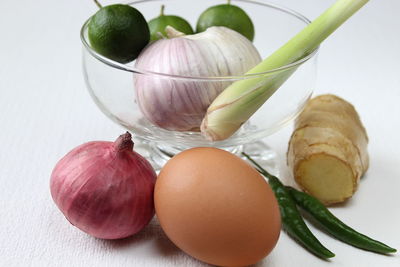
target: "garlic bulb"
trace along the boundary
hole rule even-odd
[[[158,40],[143,50],[136,61],[136,68],[143,70],[181,76],[200,77],[222,77],[242,75],[261,61],[261,57],[256,49],[248,39],[235,31],[224,27],[211,27],[204,32],[193,35],[184,36],[170,27],[166,28],[168,36],[178,36],[174,38]],[[155,125],[168,130],[185,131],[199,131],[199,127],[208,107],[221,91],[233,82],[202,79],[189,79],[169,77],[154,75],[137,74],[135,77],[136,99],[144,116]]]

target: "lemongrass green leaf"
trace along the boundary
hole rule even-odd
[[[249,119],[273,94],[291,75],[297,68],[291,68],[271,73],[237,81],[226,88],[212,103],[209,107],[201,125],[201,130],[204,136],[213,141],[223,140],[229,137],[239,129],[241,125]],[[311,53],[330,35],[341,25],[370,0],[339,0],[280,48],[256,66],[247,72],[248,75],[266,72],[280,68],[284,66],[295,62],[305,57]]]

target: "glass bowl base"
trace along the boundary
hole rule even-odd
[[[254,159],[254,160],[270,173],[274,175],[279,177],[280,171],[278,157],[275,151],[262,141],[258,141],[253,143],[241,145],[242,146],[227,147],[221,148],[232,153],[240,157],[249,163],[248,159],[241,154],[244,152]],[[156,172],[159,172],[161,168],[165,165],[165,163],[175,155],[189,148],[186,147],[172,146],[159,145],[155,143],[143,142],[135,145],[135,151],[145,157],[152,165]]]

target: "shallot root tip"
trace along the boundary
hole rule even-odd
[[[128,150],[133,150],[133,148],[134,144],[132,140],[132,136],[128,131],[124,134],[120,135],[114,143],[114,147],[117,152],[120,152]]]

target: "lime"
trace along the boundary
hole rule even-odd
[[[88,27],[88,34],[91,45],[96,52],[106,57],[121,63],[126,63],[135,59],[144,47],[148,44],[150,37],[149,29],[146,21],[143,15],[136,9],[128,5],[118,4],[103,7],[91,18]]]
[[[154,41],[162,38],[162,36],[166,36],[165,29],[167,26],[171,26],[178,31],[190,35],[188,34],[193,34],[194,32],[191,26],[186,20],[181,17],[172,15],[164,15],[164,5],[162,5],[161,9],[161,13],[158,17],[151,20],[150,20],[148,24],[150,29],[151,41]]]
[[[225,4],[213,6],[204,11],[200,16],[197,23],[196,31],[201,32],[212,26],[224,26],[240,33],[246,37],[252,42],[254,38],[254,26],[250,18],[243,9],[237,6],[229,4]]]

